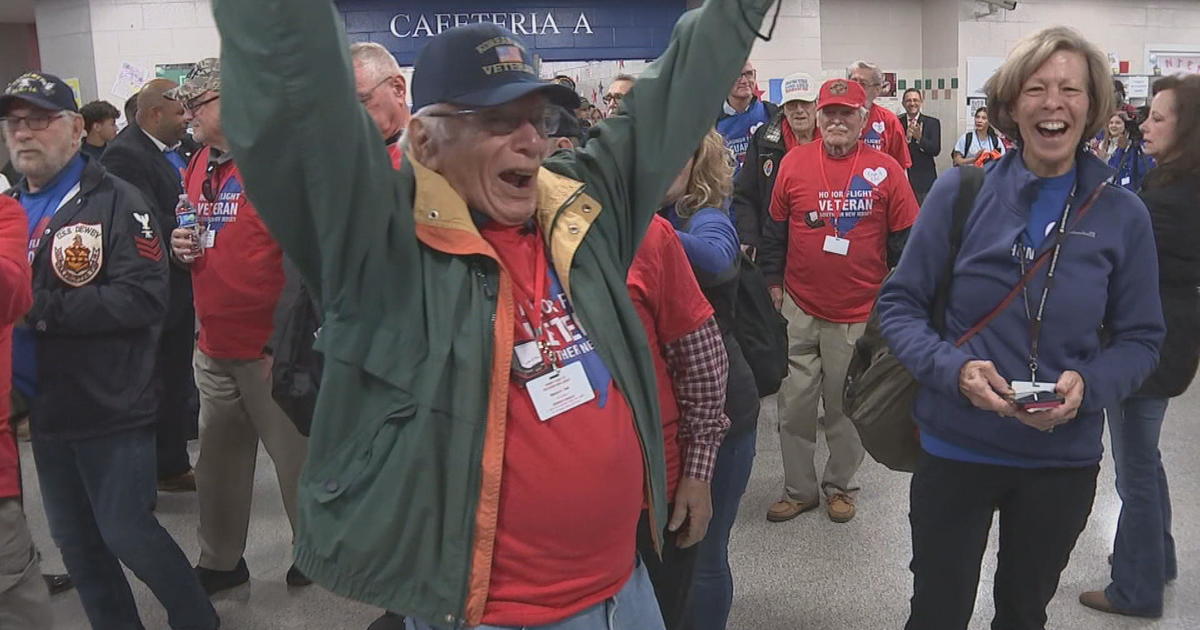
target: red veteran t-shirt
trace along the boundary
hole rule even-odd
[[[482,228],[482,236],[492,244],[515,283],[513,295],[517,316],[514,344],[518,347],[535,339],[528,312],[530,299],[543,287],[536,306],[542,310],[543,340],[560,365],[581,364],[595,396],[591,401],[544,420],[540,420],[526,386],[516,378],[510,383],[504,457],[493,563],[483,624],[503,626],[539,626],[559,621],[614,595],[624,586],[634,567],[637,525],[643,501],[644,477],[643,459],[631,409],[586,333],[575,318],[536,228],[492,225]]]
[[[681,446],[677,441],[681,413],[675,397],[673,381],[664,358],[663,347],[696,330],[713,315],[713,310],[698,285],[686,254],[672,225],[665,218],[655,216],[628,272],[627,285],[633,303],[646,330],[654,363],[666,453],[668,501],[672,501],[682,473]]]
[[[869,115],[860,137],[868,146],[892,156],[905,170],[913,166],[908,148],[906,131],[896,114],[878,105],[871,105]]]
[[[911,227],[917,217],[918,205],[902,169],[893,158],[860,142],[853,153],[843,158],[829,158],[822,142],[811,142],[789,151],[781,161],[780,170],[773,192],[770,213],[776,220],[788,222],[788,242],[785,269],[785,289],[805,312],[829,322],[850,323],[865,322],[886,272],[887,235]],[[847,256],[826,251],[826,237],[835,236],[849,241]]]
[[[184,184],[188,198],[196,208],[199,222],[205,229],[206,249],[191,265],[195,308],[199,324],[198,347],[209,357],[224,359],[256,359],[261,357],[274,327],[274,313],[284,282],[282,251],[246,196],[238,169],[232,160],[209,166],[210,149],[206,148],[196,153],[185,175]]]

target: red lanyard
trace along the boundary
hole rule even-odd
[[[551,351],[546,341],[543,327],[545,314],[542,307],[544,302],[548,275],[548,263],[543,247],[535,247],[534,295],[529,295],[525,287],[514,279],[513,285],[515,293],[519,293],[525,303],[522,307],[534,333],[534,340],[545,363],[552,366],[558,365],[555,353]],[[539,246],[541,243],[540,230],[536,236]]]
[[[535,338],[540,340],[543,332],[542,328],[544,315],[541,305],[545,296],[548,268],[548,264],[543,252],[538,251],[536,255],[535,266],[534,295],[529,295],[525,288],[518,282],[513,283],[514,288],[521,294],[525,302],[523,306],[530,324],[534,331]]]
[[[856,170],[858,160],[861,155],[861,147],[856,142],[855,151],[855,155],[849,172],[849,176],[843,192],[842,203],[840,206],[836,203],[830,203],[834,208],[834,214],[832,224],[835,237],[839,236],[838,229],[838,224],[841,214],[841,209],[849,200],[849,193]],[[826,160],[832,159],[822,150],[820,164],[820,170],[825,189],[832,195],[832,190],[827,177],[825,165]]]

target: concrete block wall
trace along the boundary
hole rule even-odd
[[[35,15],[42,71],[66,78],[79,78],[82,93],[81,97],[84,102],[95,98],[97,80],[91,26],[91,8],[89,0],[41,0],[35,4]]]
[[[796,72],[807,72],[819,80],[823,75],[821,62],[822,56],[822,29],[821,17],[823,3],[819,0],[782,0],[778,21],[771,41],[756,40],[751,52],[750,59],[755,66],[761,90],[768,91],[770,78],[781,78]],[[775,12],[773,8],[760,30],[764,35],[770,27],[770,21]]]
[[[164,0],[92,0],[91,23],[94,52],[95,73],[99,97],[120,106],[121,95],[113,94],[112,89],[123,63],[128,63],[140,69],[147,79],[154,78],[156,64],[192,63],[202,58],[219,55],[220,41],[212,16],[209,0],[168,1]]]

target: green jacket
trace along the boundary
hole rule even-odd
[[[487,597],[503,464],[514,310],[508,277],[488,243],[482,239],[464,202],[442,177],[409,159],[398,173],[392,169],[381,137],[356,99],[346,40],[330,0],[216,0],[213,4],[222,39],[222,121],[251,198],[270,230],[320,299],[326,316],[317,344],[327,358],[301,486],[295,563],[311,578],[340,594],[447,627],[479,624]],[[759,25],[771,0],[714,0],[681,19],[667,52],[644,73],[625,102],[626,114],[606,121],[584,149],[556,154],[540,172],[537,214],[556,270],[581,322],[633,410],[645,462],[647,498],[658,531],[666,522],[664,454],[651,359],[643,327],[628,297],[625,275],[643,234],[668,187],[712,124],[747,55],[754,36],[746,21]]]

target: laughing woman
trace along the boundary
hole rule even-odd
[[[1158,446],[1160,433],[1169,398],[1183,394],[1195,376],[1200,355],[1200,246],[1200,119],[1200,75],[1166,77],[1155,82],[1150,114],[1143,126],[1145,152],[1160,163],[1150,173],[1140,194],[1149,209],[1158,248],[1160,293],[1168,331],[1159,366],[1143,386],[1108,417],[1118,493],[1122,503],[1114,545],[1110,585],[1103,591],[1084,592],[1079,599],[1083,605],[1109,613],[1158,618],[1163,612],[1164,586],[1177,576],[1174,539],[1171,534],[1171,507],[1166,475]]]
[[[993,124],[1019,145],[990,168],[967,220],[958,257],[950,261],[950,220],[964,170],[954,169],[938,179],[925,202],[899,264],[877,299],[882,331],[892,350],[922,385],[913,408],[924,453],[910,485],[914,588],[907,630],[964,630],[972,617],[981,564],[996,510],[999,514],[999,556],[994,581],[995,616],[990,627],[1008,630],[1043,630],[1047,607],[1091,510],[1102,451],[1103,411],[1130,395],[1154,369],[1164,331],[1158,293],[1153,234],[1145,207],[1132,192],[1105,184],[1112,170],[1084,149],[1083,139],[1093,137],[1113,112],[1112,80],[1105,55],[1069,28],[1046,29],[1021,40],[985,87]],[[936,331],[930,317],[938,284],[950,281],[943,328]],[[1048,410],[1024,403],[1035,390]]]

